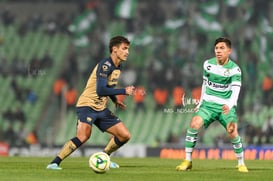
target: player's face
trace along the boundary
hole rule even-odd
[[[227,44],[223,42],[219,42],[219,43],[215,45],[215,49],[214,49],[217,62],[219,63],[217,64],[223,65],[228,62],[229,56],[231,53],[231,48],[230,48],[226,45]]]
[[[113,49],[115,53],[118,60],[122,61],[126,61],[129,54],[129,47],[130,47],[129,45],[125,43],[121,43],[121,44]]]

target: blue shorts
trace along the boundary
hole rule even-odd
[[[78,121],[86,123],[92,126],[94,124],[103,132],[107,130],[109,128],[122,121],[116,116],[107,108],[101,111],[96,111],[91,108],[87,106],[83,106],[85,107],[76,107],[77,117],[78,115]]]

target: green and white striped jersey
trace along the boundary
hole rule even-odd
[[[203,65],[203,83],[202,90],[201,101],[204,101],[214,103],[221,105],[227,104],[230,108],[237,105],[237,101],[240,90],[241,84],[241,71],[239,67],[236,63],[231,60],[227,61],[229,62],[224,65],[218,65],[215,57],[205,61]]]

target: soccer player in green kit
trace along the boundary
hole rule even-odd
[[[238,160],[238,164],[237,167],[239,172],[248,172],[248,170],[244,163],[244,152],[241,138],[238,133],[237,124],[238,121],[236,113],[236,107],[241,85],[241,71],[238,65],[229,58],[232,51],[231,46],[231,41],[227,38],[221,37],[216,39],[214,45],[215,57],[205,61],[203,65],[203,80],[201,96],[199,105],[196,107],[196,111],[191,121],[190,126],[187,130],[185,141],[185,160],[181,164],[176,167],[176,171],[184,171],[192,168],[192,160],[191,155],[196,144],[198,131],[203,126],[206,128],[213,122],[217,120],[226,130],[230,138],[236,156]]]

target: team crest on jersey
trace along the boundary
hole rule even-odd
[[[106,65],[102,65],[103,72],[104,72],[108,71],[109,67]]]
[[[230,77],[230,73],[229,69],[226,69],[224,72],[224,76],[228,77],[229,75]]]

